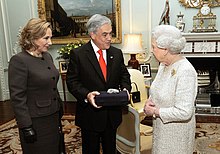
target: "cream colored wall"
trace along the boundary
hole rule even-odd
[[[37,14],[35,10],[37,5],[36,0],[16,0],[18,1],[10,0],[0,0],[0,36],[1,34],[0,41],[0,71],[1,75],[0,76],[0,101],[8,100],[9,99],[8,80],[8,62],[10,58],[14,53],[15,42],[17,41],[17,36],[19,28],[25,24],[29,18],[37,16]]]
[[[38,17],[37,6],[37,0],[0,0],[0,35],[1,33],[0,42],[0,71],[1,75],[0,80],[0,100],[4,100],[9,99],[9,94],[7,77],[7,73],[8,61],[14,52],[13,49],[15,49],[17,39],[17,35],[19,28],[23,26],[27,21],[29,19],[33,17]],[[142,33],[143,37],[143,46],[148,53],[151,49],[150,36],[151,28],[156,26],[158,24],[165,5],[165,0],[121,0],[121,8],[122,30],[122,36],[126,33]],[[192,9],[183,7],[179,4],[178,0],[170,0],[170,17],[171,25],[175,25],[177,19],[176,15],[180,12],[184,14],[184,21],[186,22],[185,33],[192,29],[192,18],[198,11],[198,9]],[[57,56],[57,51],[61,45],[53,45],[49,51],[55,60]],[[157,68],[158,64],[152,56],[151,59],[148,61],[153,69]],[[220,19],[220,7],[212,9],[213,13],[217,14],[217,19]],[[112,45],[122,49],[124,38],[122,37],[122,44],[114,44]],[[63,93],[61,81],[60,80],[58,86],[62,97]],[[129,55],[124,55],[126,64],[129,59]],[[74,98],[70,95],[68,95],[68,100],[72,100]],[[217,23],[217,29],[220,29],[219,21]],[[58,61],[54,60],[57,67],[58,67]]]

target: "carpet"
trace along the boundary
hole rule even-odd
[[[220,152],[220,124],[214,123],[197,123],[196,128],[196,135],[195,150],[194,154],[219,154]],[[16,123],[14,119],[0,126],[0,154],[22,154],[20,143],[18,135],[18,129]],[[81,137],[80,128],[76,126],[75,125],[75,116],[69,115],[64,115],[62,119],[63,130],[65,134],[65,142],[67,154],[81,154]]]
[[[196,126],[196,131],[195,138],[196,136],[195,145],[195,150],[194,154],[220,154],[220,124],[214,123],[197,123]]]
[[[12,120],[0,126],[0,154],[22,154],[22,152],[19,137],[18,130],[15,119]],[[63,130],[64,134],[66,149],[67,154],[81,154],[81,137],[80,128],[76,126],[75,125],[75,116],[69,115],[64,115],[62,119]]]

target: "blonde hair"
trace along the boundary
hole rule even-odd
[[[45,35],[48,28],[52,28],[51,27],[50,23],[46,21],[39,18],[33,18],[28,21],[28,22],[22,30],[21,33],[19,40],[19,45],[20,45],[22,49],[27,50],[34,48],[35,51],[38,47],[34,42],[34,40],[41,38]]]

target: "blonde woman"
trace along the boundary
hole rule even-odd
[[[9,80],[10,100],[12,104],[19,129],[20,140],[23,154],[59,154],[59,126],[60,120],[59,116],[60,104],[60,97],[57,88],[57,84],[59,77],[59,73],[53,63],[51,55],[47,52],[50,45],[52,45],[51,41],[52,33],[49,22],[35,18],[28,21],[28,22],[21,32],[20,45],[23,51],[11,57],[9,64]]]

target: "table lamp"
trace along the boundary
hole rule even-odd
[[[136,54],[141,53],[143,53],[145,51],[143,47],[142,46],[142,34],[125,34],[124,37],[124,44],[122,49],[123,53],[126,53],[131,55],[131,59],[128,62],[128,66],[133,68],[134,69],[138,69],[139,67],[139,63],[137,59],[136,58]]]

